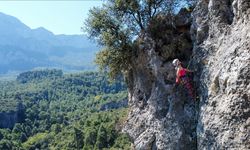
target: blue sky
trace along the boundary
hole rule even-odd
[[[56,34],[83,34],[80,28],[83,26],[83,22],[87,17],[89,9],[95,6],[101,6],[104,0],[84,0],[72,1],[68,0],[60,1],[59,0],[55,1],[43,0],[45,1],[31,0],[26,1],[20,0],[13,0],[9,1],[0,1],[0,12],[16,17],[20,20],[25,24],[32,28],[43,27],[51,31]]]

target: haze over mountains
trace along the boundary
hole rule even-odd
[[[2,13],[0,13],[0,74],[5,74],[15,72],[21,72],[38,68],[58,68],[62,69],[66,71],[81,70],[94,70],[95,66],[93,62],[95,54],[99,49],[96,44],[88,40],[87,36],[81,35],[55,35],[51,32],[42,27],[35,29],[31,29],[16,18]]]

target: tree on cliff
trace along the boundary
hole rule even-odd
[[[108,71],[111,78],[114,78],[122,72],[130,69],[131,60],[131,56],[135,54],[136,47],[135,40],[141,32],[146,32],[147,29],[150,23],[154,23],[156,17],[160,15],[173,15],[178,7],[185,4],[193,4],[194,0],[129,0],[107,0],[105,4],[101,7],[96,7],[90,10],[89,14],[89,18],[85,22],[86,27],[85,29],[88,33],[90,37],[96,39],[104,48],[97,54],[96,58],[96,62],[99,66],[101,70],[105,70]]]

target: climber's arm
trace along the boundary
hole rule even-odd
[[[186,72],[193,73],[194,71],[187,69],[186,70],[185,68]]]
[[[179,69],[178,69],[176,73],[176,84],[179,84],[180,82]]]
[[[176,83],[179,84],[180,82],[180,78],[178,77],[176,77]]]

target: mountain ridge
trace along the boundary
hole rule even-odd
[[[0,12],[0,58],[2,58],[0,61],[0,74],[5,74],[9,72],[21,72],[31,70],[38,67],[51,68],[59,68],[65,70],[95,70],[95,65],[93,62],[95,55],[99,48],[96,43],[89,40],[87,36],[83,35],[69,35],[61,34],[57,35],[43,27],[32,29],[23,23],[18,19],[14,17]]]

